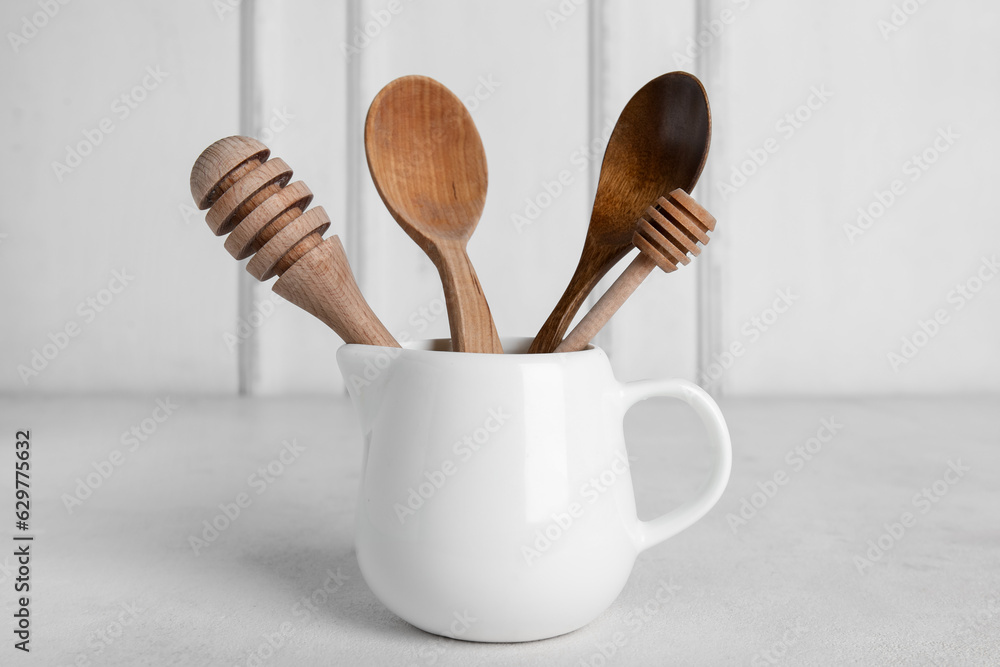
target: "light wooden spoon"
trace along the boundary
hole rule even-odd
[[[426,253],[438,269],[443,285],[450,325],[453,351],[501,353],[502,349],[485,296],[466,251],[466,246],[477,225],[484,207],[487,187],[487,165],[481,141],[471,116],[458,98],[439,82],[425,76],[405,76],[389,83],[378,94],[370,106],[365,125],[365,145],[368,164],[375,185],[383,201],[395,220]]]
[[[662,195],[679,188],[689,192],[694,188],[706,161],[711,135],[711,115],[705,90],[697,78],[685,72],[672,72],[658,77],[644,85],[630,100],[622,112],[609,140],[603,160],[591,219],[579,264],[564,293],[533,341],[529,351],[535,353],[554,351],[560,344],[572,320],[588,295],[607,272],[633,248],[632,240],[637,220],[649,205]]]

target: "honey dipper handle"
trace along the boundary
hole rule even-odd
[[[657,264],[644,253],[640,253],[616,280],[594,306],[554,351],[558,353],[584,350],[586,346],[649,274]]]
[[[611,267],[623,258],[631,248],[630,246],[622,250],[605,248],[594,244],[588,239],[585,243],[579,262],[563,294],[534,338],[529,349],[529,353],[552,353],[563,339],[573,320],[588,296]]]
[[[398,343],[374,314],[363,297],[353,276],[342,245],[337,236],[331,236],[303,256],[284,272],[274,285],[273,290],[282,297],[314,315],[335,331],[345,342],[399,348]]]

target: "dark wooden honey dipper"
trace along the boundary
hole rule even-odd
[[[276,293],[314,315],[335,331],[345,342],[394,347],[400,346],[370,308],[358,288],[339,238],[335,235],[324,240],[322,236],[330,225],[330,220],[322,206],[307,210],[314,195],[302,181],[289,184],[293,172],[282,159],[268,159],[270,152],[266,146],[252,138],[232,136],[217,141],[203,151],[194,164],[190,178],[191,192],[199,209],[209,209],[205,219],[213,233],[219,236],[228,234],[224,246],[236,260],[250,257],[246,270],[261,281],[280,276],[272,288]]]
[[[715,229],[716,219],[682,189],[676,189],[665,197],[660,197],[654,205],[649,207],[636,226],[632,241],[640,253],[560,345],[555,349],[556,353],[582,350],[656,266],[668,273],[677,270],[679,264],[689,264],[690,256],[699,256],[701,249],[697,243],[704,245],[710,240],[707,233]]]

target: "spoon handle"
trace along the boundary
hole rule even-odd
[[[463,245],[455,244],[438,244],[436,263],[442,281],[445,297],[454,352],[502,353],[503,349],[487,302],[479,280]]]
[[[655,261],[644,254],[639,254],[566,338],[554,349],[557,353],[578,351],[583,350],[596,334],[600,331],[626,300],[638,287],[656,265]]]
[[[633,244],[629,243],[614,249],[605,249],[590,245],[585,245],[578,265],[565,291],[532,342],[528,353],[549,353],[555,351],[563,339],[573,319],[590,293],[607,271],[631,250]]]

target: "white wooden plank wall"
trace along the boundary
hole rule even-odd
[[[236,273],[221,244],[208,233],[202,216],[192,211],[188,177],[193,158],[222,132],[235,131],[238,112],[238,17],[217,15],[210,3],[109,0],[101,3],[46,3],[50,17],[36,1],[11,0],[0,5],[4,39],[0,51],[0,86],[3,90],[0,130],[0,181],[4,203],[0,215],[0,392],[228,392],[236,389],[237,365],[223,338],[234,331]],[[125,270],[124,281],[115,280],[113,272]]]
[[[709,252],[721,275],[718,333],[712,342],[722,389],[735,394],[967,393],[1000,390],[1000,280],[979,281],[984,258],[1000,257],[1000,235],[992,186],[1000,177],[995,151],[998,143],[997,111],[1000,106],[1000,5],[986,0],[963,0],[951,3],[849,0],[833,3],[775,0],[756,2],[711,1],[710,16],[730,8],[735,19],[709,47],[717,50],[719,80],[713,81],[715,134],[710,177],[720,226]],[[743,344],[742,355],[728,359],[717,355],[735,343]],[[778,294],[790,289],[795,301],[781,314],[785,307]],[[859,208],[870,210],[872,218],[859,220]],[[718,190],[727,181],[736,192]],[[901,194],[890,194],[895,180]]]

